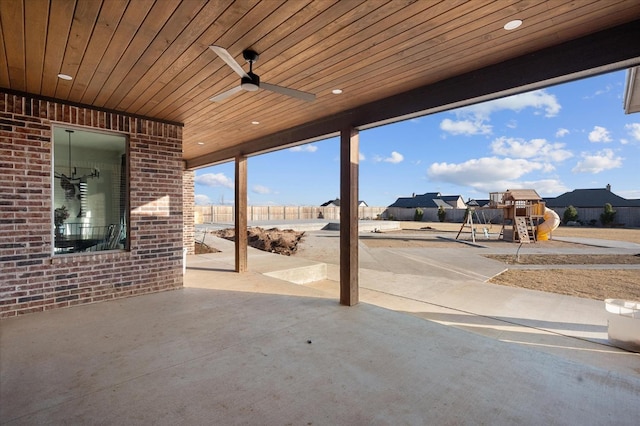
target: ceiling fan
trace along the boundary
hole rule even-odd
[[[255,51],[249,50],[243,50],[243,58],[249,63],[250,68],[247,74],[235,59],[231,56],[227,50],[219,46],[212,45],[208,47],[231,67],[235,72],[241,76],[241,80],[240,85],[211,97],[209,101],[218,102],[223,100],[242,90],[249,91],[256,91],[260,88],[306,101],[311,101],[315,100],[315,94],[262,82],[261,84],[259,75],[252,73],[253,63],[257,61],[260,56]]]

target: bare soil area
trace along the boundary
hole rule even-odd
[[[393,231],[391,232],[385,232],[383,236],[370,237],[364,236],[360,236],[360,241],[368,247],[371,248],[444,248],[459,247],[461,248],[470,247],[463,244],[459,244],[455,242],[435,238],[413,238],[410,236],[415,236],[415,231]]]
[[[200,254],[217,253],[221,251],[217,249],[206,244],[202,242],[196,241],[195,244],[195,253],[196,255]]]
[[[553,269],[553,265],[579,265],[640,264],[640,253],[633,255],[613,255],[591,254],[585,252],[585,254],[551,254],[520,255],[518,259],[513,256],[486,256],[507,263],[549,265],[549,269],[541,270],[521,270],[511,269],[493,278],[490,283],[599,300],[615,298],[640,301],[640,270],[600,269]],[[537,247],[556,248],[573,244],[559,241],[553,241],[553,237],[577,237],[630,242],[640,244],[640,229],[584,227],[562,227],[554,230],[552,240],[535,243]],[[449,232],[457,234],[462,224],[447,223],[402,222],[402,230],[408,230],[430,232]],[[491,224],[489,232],[499,232],[500,227]],[[573,247],[582,247],[578,243]],[[589,247],[583,246],[586,251]]]
[[[548,265],[607,265],[614,264],[618,265],[633,264],[640,264],[640,254],[636,255],[602,254],[527,254],[518,256],[512,255],[486,255],[485,257],[500,261],[506,264]]]
[[[258,227],[253,227],[248,230],[248,245],[254,248],[265,251],[279,254],[289,256],[297,251],[297,246],[305,232],[299,232],[289,229],[285,230],[281,230],[277,228],[265,229]],[[216,236],[233,241],[235,237],[235,229],[230,228],[217,231]]]
[[[613,298],[640,301],[640,270],[583,270],[548,269],[546,270],[509,270],[493,278],[490,282],[495,284],[530,289],[598,300]]]

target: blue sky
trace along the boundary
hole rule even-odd
[[[470,198],[487,199],[490,193],[518,188],[533,188],[542,196],[557,196],[572,189],[603,188],[610,183],[613,192],[626,198],[640,198],[640,114],[624,115],[623,105],[626,71],[620,71],[467,107],[392,124],[360,132],[360,181],[359,198],[371,206],[387,206],[399,197],[438,191],[445,195],[460,195],[466,200]],[[248,196],[250,205],[318,205],[339,196],[339,138],[331,138],[322,141],[248,158]],[[229,163],[196,170],[196,204],[233,204],[234,163]]]

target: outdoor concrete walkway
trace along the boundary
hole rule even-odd
[[[612,367],[609,361],[612,353],[621,354],[627,353],[611,346],[608,340],[607,319],[604,302],[487,283],[489,279],[505,270],[505,264],[484,257],[486,253],[514,251],[517,245],[507,244],[508,248],[479,249],[457,243],[450,243],[455,248],[369,248],[361,241],[359,245],[360,269],[360,299],[364,302],[391,309],[507,342],[536,347],[541,351],[562,356],[580,362],[585,362],[604,368],[613,368],[624,374],[637,374],[640,370],[640,354],[624,357],[626,361]],[[306,232],[299,254],[291,257],[272,255],[249,248],[249,270],[261,273],[275,269],[297,271],[310,259],[326,261],[326,280],[309,283],[305,286],[320,290],[335,300],[339,299],[338,233],[330,231]],[[200,256],[190,261],[194,266],[222,262],[232,269],[234,262],[232,252],[233,244],[207,235],[209,243],[217,247],[229,244],[222,253]],[[602,248],[606,242],[597,247],[590,248],[588,252],[617,253],[633,253],[629,247]],[[389,238],[388,234],[365,234],[361,238]],[[555,249],[561,253],[572,253],[579,249],[569,247]],[[522,251],[531,253],[539,252],[539,248],[532,245]],[[634,270],[637,265],[623,265]],[[579,268],[589,265],[572,265]],[[397,238],[409,238],[405,235]]]
[[[327,264],[327,279],[302,286],[254,272],[235,274],[226,253],[189,257],[185,289],[1,320],[0,324],[0,424],[161,424],[352,425],[497,424],[636,425],[640,414],[640,355],[607,346],[604,310],[600,302],[486,284],[482,280],[498,266],[490,264],[484,269],[472,263],[475,274],[465,274],[462,259],[440,251],[421,266],[413,250],[392,249],[397,257],[361,250],[370,265],[388,257],[387,265],[376,269],[360,269],[361,304],[350,308],[337,304],[336,264]],[[424,276],[381,270],[394,260],[432,273]],[[249,267],[264,263],[269,254],[250,252]],[[277,262],[291,262],[293,268],[300,259],[279,257]]]

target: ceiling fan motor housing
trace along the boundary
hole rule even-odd
[[[259,76],[251,72],[248,72],[248,77],[242,77],[241,80],[241,86],[243,90],[250,91],[256,91],[259,89],[260,85],[260,80]]]

